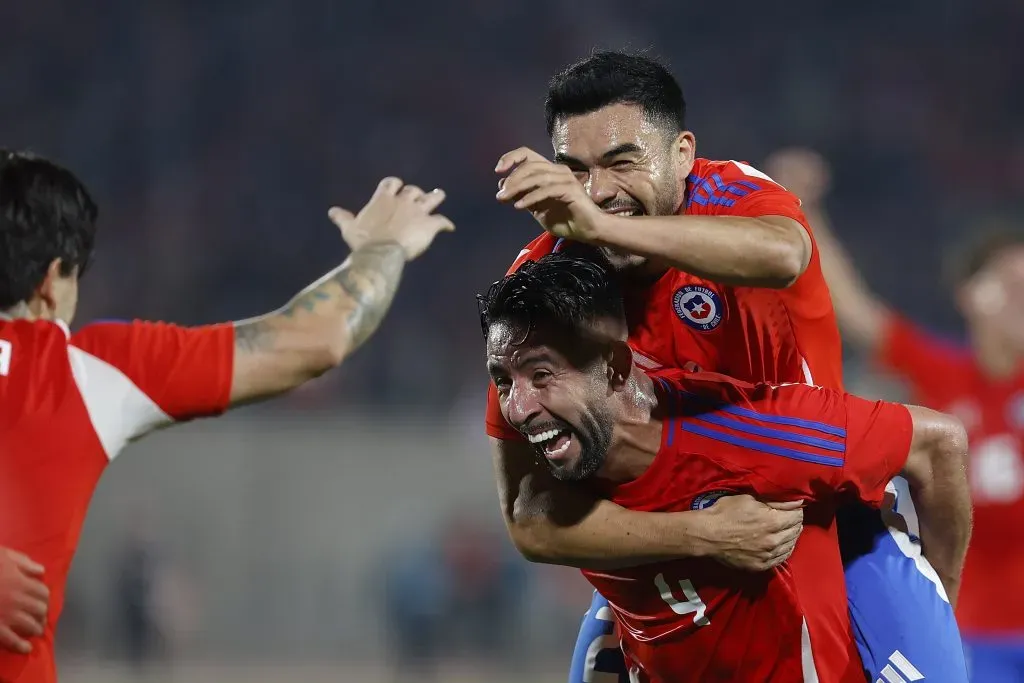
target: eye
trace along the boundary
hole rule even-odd
[[[611,168],[621,170],[629,169],[635,165],[633,161],[627,159],[615,160],[611,165]]]
[[[533,374],[533,382],[536,384],[541,384],[549,380],[552,375],[551,371],[545,370],[535,370]]]
[[[505,377],[495,377],[493,381],[498,392],[503,394],[508,392],[511,386],[511,382],[509,378]]]

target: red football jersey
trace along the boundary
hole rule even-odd
[[[21,551],[45,566],[45,580],[51,592],[47,629],[29,656],[0,652],[0,681],[7,683],[49,683],[56,680],[53,646],[55,628],[63,606],[66,579],[93,491],[104,469],[127,443],[171,422],[222,412],[229,405],[234,339],[233,325],[187,328],[157,323],[99,323],[86,326],[73,337],[61,323],[0,320],[0,519],[0,544]]]
[[[876,508],[881,504],[887,482],[900,471],[908,455],[913,429],[909,410],[898,404],[868,401],[836,391],[803,385],[751,385],[713,374],[667,371],[654,376],[661,400],[668,405],[661,448],[652,464],[638,479],[608,489],[608,498],[629,509],[647,511],[680,511],[706,508],[722,495],[749,494],[768,500],[805,500],[812,517],[832,517],[838,496],[852,496]],[[729,569],[713,560],[690,559],[612,571],[582,571],[586,577],[611,604],[635,681],[658,683],[709,683],[729,681],[863,683],[864,677],[849,621],[839,543],[807,545],[802,537],[789,561],[769,572],[753,573]],[[817,587],[795,578],[797,568],[823,576]]]
[[[957,416],[964,424],[969,436],[969,475],[974,509],[974,524],[957,605],[958,622],[965,633],[1024,633],[1024,455],[1024,369],[1001,381],[986,377],[970,350],[941,341],[904,319],[895,317],[887,329],[880,356],[881,362],[907,379],[912,389],[914,401]],[[907,522],[916,527],[916,519]]]
[[[842,387],[841,343],[831,301],[815,247],[807,270],[789,289],[774,289],[724,286],[672,269],[645,291],[627,293],[627,314],[630,326],[630,343],[637,355],[637,363],[648,370],[666,367],[715,371],[750,382],[804,382],[837,389]],[[697,159],[687,182],[684,214],[751,217],[784,216],[797,220],[811,233],[798,199],[761,172],[742,162]],[[522,436],[503,419],[493,385],[489,390],[485,429],[491,437],[520,441]],[[511,274],[526,260],[536,260],[560,248],[564,241],[545,233],[525,247],[508,270]]]

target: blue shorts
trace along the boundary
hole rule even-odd
[[[965,636],[968,663],[972,679],[978,683],[1024,683],[1024,634],[1015,637],[989,636]]]
[[[905,481],[899,478],[887,487],[895,501],[890,509],[880,512],[861,506],[841,510],[837,520],[844,563],[850,613],[857,644],[869,683],[897,683],[921,680],[931,683],[965,683],[969,680],[962,642],[952,609],[936,574],[921,554],[917,520]],[[606,601],[595,592],[591,606],[584,618],[571,663],[569,683],[615,683],[628,680],[622,655],[612,635],[611,613]],[[989,679],[978,677],[979,683],[987,683]]]

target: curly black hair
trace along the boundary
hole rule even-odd
[[[582,257],[568,253],[553,253],[534,261],[526,261],[515,272],[492,284],[485,294],[477,295],[482,329],[486,338],[491,325],[499,321],[508,321],[532,330],[541,325],[580,330],[602,318],[624,318],[624,304],[621,290],[610,266],[597,255]]]

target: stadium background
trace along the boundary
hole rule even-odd
[[[588,591],[574,571],[524,564],[506,541],[497,512],[481,420],[485,380],[473,294],[498,276],[536,229],[528,217],[495,204],[493,165],[500,153],[523,143],[546,151],[541,108],[547,77],[596,46],[646,48],[669,61],[684,87],[700,155],[758,162],[779,145],[811,145],[832,161],[836,184],[828,202],[839,234],[876,291],[912,317],[955,337],[961,333],[939,271],[945,252],[984,220],[1021,221],[1024,204],[1024,54],[1019,43],[1024,6],[1015,0],[830,3],[665,3],[643,0],[389,3],[262,0],[227,2],[109,0],[99,5],[40,0],[1,5],[0,137],[6,147],[30,148],[66,163],[84,178],[102,206],[98,260],[85,282],[81,321],[101,317],[148,317],[195,323],[243,317],[280,304],[345,253],[325,211],[332,202],[356,209],[386,173],[450,193],[446,211],[459,227],[411,268],[394,308],[377,336],[337,373],[286,399],[227,418],[159,435],[122,455],[99,490],[75,566],[60,646],[66,681],[175,680],[229,682],[233,680],[428,680],[429,660],[437,658],[441,680],[504,680],[510,670],[528,667],[531,681],[561,680]],[[149,626],[162,631],[155,670],[142,674],[122,664]],[[851,355],[848,381],[859,391],[900,395]]]

